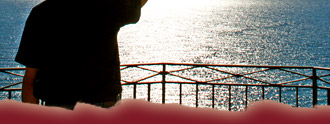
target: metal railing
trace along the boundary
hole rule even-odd
[[[22,82],[22,80],[24,76],[23,74],[20,74],[16,72],[17,73],[13,72],[10,71],[14,71],[21,71],[21,72],[26,69],[24,68],[0,68],[0,74],[2,73],[4,74],[11,75],[11,77],[6,77],[8,76],[1,75],[0,81],[1,81],[0,83],[4,84],[8,84],[8,85],[1,87],[1,84],[0,87],[0,93],[6,92],[8,93],[7,97],[8,99],[12,99],[12,93],[16,91],[21,91],[21,88],[11,88],[21,84]],[[12,82],[18,79],[19,80],[21,81],[16,82]],[[1,97],[1,95],[4,95],[2,94],[0,94],[0,99]],[[6,82],[6,81],[10,81],[11,82]],[[3,97],[5,96],[2,96],[2,98]],[[13,79],[14,78],[16,79]]]
[[[189,97],[196,107],[206,106],[214,108],[219,107],[219,102],[223,102],[222,106],[227,106],[226,109],[231,110],[235,108],[234,106],[244,106],[245,109],[249,102],[266,99],[274,99],[279,102],[287,103],[297,107],[304,103],[300,101],[311,102],[311,106],[318,105],[318,90],[326,90],[326,103],[330,106],[330,68],[294,66],[269,66],[247,65],[227,65],[205,64],[162,63],[151,63],[149,64],[129,64],[121,65],[122,82],[124,89],[122,96],[126,98],[143,99],[153,102],[166,103],[171,102],[169,97],[176,97],[173,103],[184,104],[188,104],[185,100]],[[0,88],[0,92],[8,92],[8,99],[11,99],[11,93],[14,91],[20,91],[20,88],[11,88],[21,83],[20,81]],[[21,77],[23,76],[10,71],[16,70],[24,70],[24,68],[2,68],[0,71],[7,74]],[[137,89],[141,86],[146,89],[143,93]],[[167,88],[170,84],[174,84],[172,88]],[[294,99],[289,102],[285,99]],[[160,86],[157,88],[152,88],[156,86]],[[310,95],[311,100],[308,99]]]

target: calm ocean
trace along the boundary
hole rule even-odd
[[[290,65],[330,67],[330,0],[150,0],[148,4],[143,8],[141,20],[136,24],[123,27],[119,35],[119,43],[121,59],[122,63],[177,62],[196,63],[225,64],[241,64],[264,65]],[[0,67],[14,67],[21,66],[13,61],[15,55],[19,44],[25,21],[32,7],[43,0],[0,0]]]
[[[142,10],[142,15],[140,20],[137,24],[124,26],[118,35],[119,41],[121,64],[149,63],[162,62],[191,63],[224,64],[274,65],[316,66],[325,67],[330,67],[330,0],[150,0]],[[0,67],[24,67],[13,61],[18,47],[26,19],[33,6],[44,0],[0,0]]]

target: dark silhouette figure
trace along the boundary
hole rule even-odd
[[[119,52],[118,51],[117,34],[120,28],[126,24],[135,23],[139,20],[141,8],[147,0],[47,0],[33,8],[27,20],[21,41],[20,47],[16,57],[16,61],[26,66],[26,72],[23,80],[22,101],[29,103],[39,103],[39,99],[45,101],[46,105],[64,107],[72,110],[78,101],[97,105],[104,107],[111,107],[117,100],[117,96],[121,93]]]

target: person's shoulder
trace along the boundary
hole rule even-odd
[[[44,1],[38,4],[32,8],[32,11],[37,11],[42,10],[46,8],[48,8],[49,4],[49,1],[45,0],[47,1]]]

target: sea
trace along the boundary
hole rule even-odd
[[[149,0],[147,4],[142,8],[142,14],[138,23],[127,25],[121,28],[118,36],[121,64],[157,63],[161,62],[180,63],[213,64],[265,65],[304,66],[330,67],[330,0]],[[44,0],[0,0],[0,68],[15,67],[25,67],[14,61],[15,56],[19,45],[25,22],[32,8]]]

